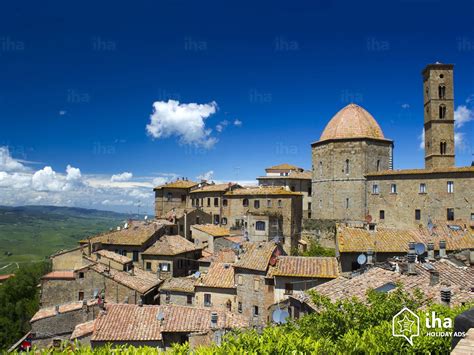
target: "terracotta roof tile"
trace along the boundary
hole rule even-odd
[[[48,307],[39,309],[31,319],[30,323],[46,318],[52,317],[56,315],[56,306],[51,306],[53,307]],[[83,301],[76,301],[59,305],[59,312],[60,314],[69,312],[81,309],[83,306]],[[87,306],[92,306],[98,304],[96,299],[87,301]]]
[[[227,191],[231,188],[241,187],[240,186],[240,185],[230,182],[229,183],[215,184],[213,184],[205,185],[199,188],[196,188],[190,191],[190,193],[212,192],[223,192]]]
[[[193,293],[194,291],[194,286],[196,282],[196,278],[193,277],[195,276],[189,276],[187,277],[175,277],[167,279],[166,279],[160,287],[160,291],[178,291],[182,292]]]
[[[257,180],[289,180],[293,179],[302,180],[311,180],[312,178],[312,172],[310,171],[305,171],[301,172],[297,171],[291,171],[288,176],[263,176],[257,177]]]
[[[244,252],[240,254],[240,258],[234,265],[239,268],[246,269],[250,269],[260,271],[266,271],[270,264],[276,262],[276,258],[272,263],[272,257],[280,255],[280,250],[274,242],[262,242],[258,243],[244,243]]]
[[[90,238],[90,243],[96,243],[120,245],[142,245],[151,238],[162,228],[172,223],[161,220],[158,220],[146,223],[144,222],[133,221],[128,228],[104,233]],[[83,244],[89,242],[89,239],[84,239],[79,242]]]
[[[413,169],[391,170],[387,170],[366,174],[367,177],[396,176],[394,175],[413,175],[422,174],[420,175],[429,174],[452,173],[458,173],[469,172],[474,173],[474,167],[472,166],[470,167],[449,167],[433,169]]]
[[[303,170],[302,168],[286,163],[282,163],[284,164],[281,164],[269,167],[265,169],[266,171],[271,170]]]
[[[337,232],[337,239],[338,247],[340,252],[365,252],[369,249],[379,252],[394,252],[398,253],[408,251],[408,242],[423,243],[433,242],[436,250],[439,250],[439,240],[445,240],[447,245],[447,250],[458,250],[474,248],[474,235],[469,229],[457,231],[451,230],[446,225],[438,224],[433,230],[432,236],[427,228],[400,229],[378,228],[377,231],[371,231],[361,228],[355,228],[339,226]]]
[[[91,340],[96,341],[151,341],[162,340],[162,333],[179,332],[177,333],[206,332],[211,330],[211,313],[215,311],[218,315],[217,328],[222,329],[242,328],[250,325],[244,317],[224,311],[218,311],[200,308],[172,305],[143,305],[143,306],[124,304],[107,305],[107,312],[100,314],[96,322],[95,330],[92,336]],[[163,316],[162,322],[156,318],[160,312]]]
[[[154,188],[155,190],[165,188],[170,188],[185,189],[193,187],[199,184],[199,183],[187,180],[175,180],[177,181],[170,182],[163,185],[158,186]]]
[[[187,214],[196,210],[196,208],[173,208],[165,214],[165,218],[169,220],[169,219],[174,218],[180,219],[181,218]]]
[[[217,237],[230,236],[230,230],[227,228],[221,227],[217,225],[209,224],[206,224],[202,225],[192,225],[193,228],[206,233],[212,236]]]
[[[179,235],[162,235],[156,242],[143,252],[144,255],[176,255],[184,253],[194,251],[202,249],[185,238]]]
[[[199,259],[199,261],[204,262],[211,262],[230,263],[234,263],[236,260],[236,254],[232,249],[228,248],[224,248],[219,251],[213,254],[206,251],[206,255]]]
[[[42,279],[49,280],[74,280],[75,278],[74,271],[70,270],[72,271],[53,271],[43,276]]]
[[[106,250],[100,250],[95,253],[95,254],[100,255],[99,259],[104,258],[109,259],[121,264],[127,264],[132,262],[132,259],[114,252]]]
[[[334,257],[309,257],[287,256],[278,256],[276,266],[271,269],[270,276],[287,276],[298,277],[321,278],[335,278],[339,276],[339,269],[337,259]]]
[[[87,336],[93,333],[94,329],[95,320],[93,320],[83,323],[77,324],[70,338],[70,340],[72,340],[86,336]]]
[[[266,196],[268,195],[295,196],[301,196],[302,194],[298,192],[293,192],[281,187],[258,186],[260,187],[241,188],[226,192],[225,195],[232,196],[249,196],[262,195]]]
[[[231,264],[225,263],[213,262],[206,273],[202,277],[196,284],[196,286],[201,286],[215,288],[235,288],[234,273],[234,269]]]
[[[355,297],[364,300],[369,289],[375,289],[390,283],[403,283],[405,291],[412,292],[417,288],[421,290],[430,299],[439,303],[440,301],[440,292],[442,288],[449,287],[452,292],[452,300],[453,304],[457,304],[474,299],[474,293],[472,290],[474,283],[474,267],[457,267],[448,261],[442,260],[431,264],[439,273],[440,281],[437,285],[430,286],[430,272],[421,264],[416,264],[417,275],[408,275],[378,267],[374,267],[362,274],[349,279],[341,276],[335,279],[310,289],[327,296],[333,301]]]

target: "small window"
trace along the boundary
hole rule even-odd
[[[211,198],[207,198],[207,207],[210,207],[211,205]]]
[[[396,289],[396,284],[389,282],[379,287],[374,289],[374,291],[384,293],[386,293],[394,289]]]
[[[311,196],[312,194],[312,189],[311,184],[308,188],[308,195]]]
[[[196,224],[200,224],[200,217],[198,216],[196,216]]]
[[[242,313],[242,302],[238,302],[238,312],[241,313]]]
[[[186,195],[181,195],[181,202],[186,202]]]
[[[84,277],[84,272],[79,272],[78,277],[81,279],[85,278]]]
[[[376,170],[379,171],[380,171],[380,164],[381,166],[380,160],[377,160],[376,166]]]
[[[219,206],[219,200],[216,196],[214,199],[214,206],[217,207]]]
[[[204,294],[204,306],[209,307],[212,305],[211,300],[211,294]]]
[[[180,224],[179,225],[179,229],[180,233],[183,233],[184,231],[184,225]]]
[[[253,314],[254,316],[258,316],[259,314],[259,307],[257,306],[253,306]]]
[[[192,305],[193,303],[193,296],[191,295],[187,295],[187,303],[188,305]]]
[[[384,220],[385,218],[385,212],[384,210],[380,210],[379,213],[379,219]]]
[[[286,295],[290,295],[293,294],[293,284],[289,283],[286,283],[285,286],[285,293]]]
[[[254,291],[259,291],[260,285],[260,280],[255,279],[254,282]]]
[[[272,206],[272,202],[269,198],[267,201],[267,208],[271,208]]]
[[[322,208],[323,203],[321,199],[319,201],[319,208]]]
[[[471,213],[471,221],[474,221],[474,213]]]
[[[422,194],[426,193],[426,184],[424,183],[420,183],[419,188],[419,193]]]
[[[238,275],[237,279],[238,281],[238,285],[243,285],[243,277],[242,275]]]
[[[448,181],[447,184],[447,189],[448,193],[454,193],[454,182],[452,181]]]
[[[454,209],[452,208],[448,208],[447,211],[447,220],[449,221],[453,221],[454,219]]]
[[[139,251],[134,250],[132,254],[132,258],[133,262],[138,262],[139,260]]]
[[[255,227],[256,230],[261,231],[265,231],[265,222],[263,221],[257,221]]]
[[[419,209],[415,209],[415,220],[419,221],[420,219],[421,221],[421,210]]]
[[[151,271],[152,266],[151,263],[152,262],[146,262],[146,271]]]
[[[223,225],[227,225],[227,218],[225,217],[224,216],[221,220],[221,224]]]
[[[278,207],[281,208],[282,206],[282,200],[278,200]]]
[[[172,193],[167,193],[167,201],[171,201],[172,197]]]
[[[256,209],[260,208],[260,201],[258,200],[254,200],[254,208]]]
[[[444,142],[440,142],[440,154],[443,155],[447,154],[447,143],[443,141]]]
[[[222,205],[224,206],[222,207],[227,207],[228,205],[228,200],[227,199],[223,199]]]
[[[226,305],[226,307],[229,312],[232,311],[232,304],[231,300],[227,300]]]
[[[378,184],[373,184],[372,187],[372,193],[375,194],[379,194],[379,188]]]
[[[446,116],[446,106],[444,105],[440,105],[439,108],[439,117],[440,119],[444,119]]]
[[[440,85],[438,88],[439,99],[445,99],[445,97],[446,89],[444,85]]]
[[[214,218],[214,224],[217,225],[220,223],[220,215],[215,214],[213,218]]]
[[[292,192],[295,192],[295,186],[291,186],[290,189]]]
[[[323,174],[323,164],[321,160],[319,163],[319,175],[322,176]]]
[[[392,194],[396,194],[397,192],[397,185],[395,184],[391,184],[391,192]]]
[[[160,271],[165,272],[169,272],[170,270],[170,264],[168,263],[160,263]]]
[[[350,199],[348,198],[347,197],[345,203],[345,207],[347,210],[350,206]]]
[[[79,291],[78,294],[78,300],[80,301],[84,300],[84,293],[83,291]]]
[[[346,159],[345,164],[345,168],[344,170],[346,175],[349,175],[350,171],[350,164],[349,159]]]
[[[195,206],[195,199],[193,199],[195,198],[191,199],[191,203],[194,208]]]
[[[243,201],[243,205],[244,207],[248,207],[249,205],[249,200],[246,198],[244,198]]]

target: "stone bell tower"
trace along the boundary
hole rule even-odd
[[[455,166],[454,125],[454,104],[453,81],[453,64],[442,64],[437,62],[426,66],[422,73],[423,77],[424,95],[424,120],[425,142],[425,169],[435,169]]]

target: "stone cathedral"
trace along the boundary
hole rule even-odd
[[[312,218],[324,220],[360,221],[390,227],[410,227],[445,221],[455,224],[474,225],[474,167],[455,167],[453,65],[437,63],[428,65],[422,70],[424,101],[425,156],[425,169],[393,170],[394,142],[386,138],[375,118],[363,108],[354,104],[350,104],[339,111],[328,123],[317,142],[312,143]]]

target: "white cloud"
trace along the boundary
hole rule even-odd
[[[220,122],[218,123],[220,124],[216,125],[216,131],[218,132],[222,132],[225,128],[226,127],[229,125],[229,121],[225,120]]]
[[[465,137],[465,133],[457,131],[455,131],[454,136],[455,148],[461,151],[464,151],[467,147]]]
[[[207,104],[187,103],[181,103],[175,100],[168,100],[167,102],[163,101],[158,101],[153,104],[154,111],[150,117],[150,122],[146,127],[147,132],[153,137],[159,139],[174,136],[178,137],[181,144],[198,146],[210,149],[218,140],[211,135],[212,130],[205,127],[205,120],[216,112],[218,106],[215,101]]]
[[[17,160],[12,158],[9,151],[8,147],[4,146],[0,147],[0,171],[12,172],[15,171],[26,171],[29,169],[22,164],[22,163]]]
[[[130,172],[124,172],[120,174],[112,175],[112,176],[110,180],[112,182],[120,182],[129,181],[131,178],[132,180],[133,174]]]
[[[238,127],[242,126],[242,121],[238,119],[235,119],[233,123],[235,127],[236,126]]]
[[[400,106],[404,109],[409,109],[410,107],[411,106],[407,103],[405,103]]]
[[[420,149],[424,150],[425,146],[425,131],[423,127],[422,132],[419,136],[420,143],[419,146]]]
[[[474,120],[474,110],[469,108],[468,107],[464,105],[459,105],[456,109],[454,113],[455,125],[456,129],[461,127],[465,124],[473,120]]]
[[[207,180],[209,181],[212,180],[214,175],[214,171],[212,170],[210,170],[196,177],[198,178],[196,179]]]
[[[153,179],[152,182],[154,186],[159,186],[164,184],[168,182],[169,180],[168,178],[164,177],[157,177]]]

